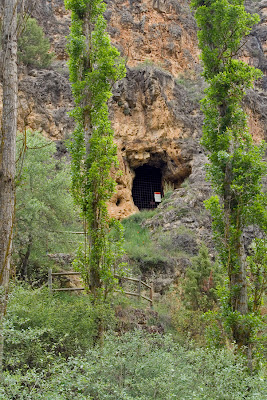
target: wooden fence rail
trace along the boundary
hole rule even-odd
[[[145,282],[141,280],[141,276],[138,278],[129,277],[125,276],[121,277],[115,274],[114,276],[119,279],[120,279],[121,282],[125,281],[129,281],[137,283],[137,292],[130,292],[124,291],[123,293],[127,295],[134,296],[138,297],[140,301],[142,298],[150,302],[150,306],[153,307],[153,283],[150,285]],[[67,276],[76,275],[80,276],[82,274],[79,272],[72,272],[74,271],[66,272],[52,272],[52,269],[48,269],[48,287],[51,293],[58,291],[79,291],[84,290],[86,289],[82,287],[72,288],[60,288],[54,289],[53,286],[53,277],[63,276]],[[143,295],[142,292],[142,285],[147,289],[149,289],[149,297]]]

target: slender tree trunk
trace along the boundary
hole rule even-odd
[[[92,51],[91,38],[93,29],[92,24],[90,21],[91,6],[88,4],[84,20],[83,27],[83,33],[85,37],[86,45],[86,53],[84,56],[84,70],[89,71],[93,70],[92,69],[90,57]],[[83,107],[85,107],[84,118],[84,134],[86,150],[86,156],[88,157],[90,150],[90,141],[92,134],[92,126],[90,113],[91,107],[91,96],[90,89],[85,89],[83,103]]]
[[[0,134],[0,291],[0,370],[2,370],[3,360],[3,320],[6,310],[10,271],[10,263],[12,243],[12,234],[14,218],[15,190],[15,152],[17,121],[17,30],[17,0],[5,0],[4,9],[2,40],[2,57],[1,64],[3,80],[3,107]]]
[[[92,134],[93,129],[90,112],[92,105],[90,88],[86,88],[85,91],[83,101],[84,112],[83,119],[83,125],[85,142],[86,152],[86,157],[88,157],[90,153],[90,142]],[[83,33],[85,37],[86,48],[86,52],[84,56],[84,71],[92,71],[92,68],[90,56],[92,53],[92,38],[93,26],[90,20],[91,9],[91,5],[88,3],[84,19],[83,26]],[[100,273],[100,265],[91,265],[90,271],[88,271],[88,279],[90,291],[93,295],[93,298],[96,298],[98,290],[101,286]],[[101,227],[98,222],[98,217],[99,211],[97,207],[97,201],[95,197],[94,206],[95,208],[93,212],[94,219],[91,223],[93,232],[97,232]],[[94,255],[94,249],[97,245],[97,237],[92,236],[88,238],[91,251]],[[97,196],[98,190],[94,190],[94,196]],[[88,164],[85,168],[89,168]]]
[[[243,240],[243,236],[241,232],[239,239],[237,237],[236,244],[236,248],[237,262],[234,268],[230,277],[230,290],[232,294],[231,298],[232,306],[232,311],[236,311],[242,315],[248,314],[248,305],[247,282],[247,272],[246,257]],[[232,329],[233,333],[233,337],[235,341],[239,347],[244,346],[249,346],[250,332],[250,328],[243,324],[237,323],[234,324]]]
[[[233,312],[236,311],[242,315],[246,315],[248,312],[247,275],[246,255],[243,240],[243,231],[242,222],[239,215],[235,197],[232,191],[231,186],[233,170],[232,162],[230,160],[226,165],[225,169],[224,188],[224,194],[223,198],[225,221],[224,219],[225,229],[225,245],[229,247],[228,260],[228,271],[231,299],[231,307]],[[250,334],[244,326],[242,326],[238,323],[235,323],[232,328],[233,338],[239,347],[248,345]],[[220,104],[219,110],[221,121],[224,121],[224,118],[227,112],[227,103]],[[229,154],[232,155],[235,148],[234,140],[232,140],[229,145]],[[231,224],[235,225],[237,233],[235,238],[232,237],[231,230]],[[220,129],[223,133],[225,126],[221,124]]]

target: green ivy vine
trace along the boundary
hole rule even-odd
[[[79,249],[76,264],[81,272],[86,286],[94,298],[101,298],[113,290],[116,285],[117,281],[114,277],[114,271],[120,269],[119,260],[122,254],[122,240],[123,236],[122,227],[119,222],[109,217],[107,209],[107,204],[115,190],[115,181],[111,174],[111,169],[118,166],[116,146],[113,141],[113,132],[109,118],[109,112],[107,103],[112,94],[111,90],[114,83],[125,76],[125,66],[117,49],[112,46],[106,30],[106,23],[103,13],[107,7],[102,0],[65,0],[66,8],[72,11],[72,18],[71,30],[68,41],[70,79],[76,106],[71,115],[75,118],[76,125],[70,146],[70,150],[72,158],[72,191],[75,201],[81,208],[86,232],[84,245]]]
[[[264,280],[266,282],[266,269],[259,262],[259,252],[264,253],[263,246],[267,251],[266,240],[253,242],[255,247],[248,260],[244,244],[244,230],[250,225],[258,226],[262,236],[266,238],[267,227],[266,196],[262,191],[261,181],[267,170],[266,165],[262,160],[265,144],[255,145],[249,132],[243,100],[247,90],[252,87],[255,80],[261,77],[263,73],[237,58],[244,44],[244,37],[249,34],[253,25],[259,21],[259,17],[246,12],[242,0],[193,0],[192,4],[199,29],[198,36],[204,70],[203,74],[208,84],[205,97],[202,101],[202,108],[205,118],[204,122],[202,143],[207,150],[209,159],[208,176],[216,194],[205,203],[213,218],[213,232],[220,262],[227,275],[225,286],[220,291],[222,308],[221,313],[226,326],[231,330],[233,339],[239,347],[245,348],[251,360],[251,347],[261,319],[258,305],[261,303]]]

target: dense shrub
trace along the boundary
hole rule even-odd
[[[97,328],[96,319],[100,312],[107,326],[113,322],[112,313],[107,305],[103,305],[104,312],[91,304],[87,295],[70,295],[62,293],[51,295],[47,290],[37,291],[26,289],[22,287],[17,287],[12,291],[9,302],[7,318],[5,326],[5,355],[4,364],[6,369],[13,371],[18,369],[25,371],[29,368],[40,370],[46,369],[58,359],[66,359],[81,353],[94,344],[97,334]]]
[[[42,29],[34,18],[26,18],[25,26],[21,34],[18,39],[18,57],[19,61],[25,65],[38,68],[45,68],[49,66],[54,55],[54,54],[50,52],[50,41],[46,38]]]
[[[103,348],[96,347],[89,349],[86,355],[68,359],[67,361],[60,361],[52,365],[48,374],[37,373],[33,370],[29,370],[23,375],[19,372],[13,375],[5,374],[5,385],[0,391],[0,399],[55,400],[89,399],[100,400],[150,400],[154,399],[161,400],[177,399],[182,400],[233,400],[254,399],[263,400],[267,394],[266,382],[261,375],[250,376],[242,359],[234,356],[232,352],[225,350],[193,349],[186,349],[174,343],[170,336],[165,337],[143,334],[138,331],[126,334],[120,337],[107,336]]]
[[[204,312],[213,309],[217,299],[216,296],[216,287],[221,281],[222,273],[218,270],[218,266],[212,262],[209,256],[208,249],[203,244],[197,256],[193,257],[191,266],[188,267],[186,271],[186,278],[184,284],[184,297],[185,303],[188,309],[196,310],[200,310]]]

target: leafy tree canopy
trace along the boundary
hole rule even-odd
[[[58,161],[54,156],[56,150],[55,144],[38,133],[33,133],[28,132],[25,144],[24,136],[19,133],[17,141],[17,152],[19,156],[26,150],[23,162],[22,174],[19,178],[16,194],[16,218],[15,243],[15,258],[19,274],[24,277],[32,279],[31,274],[39,276],[41,267],[47,266],[48,259],[45,254],[58,252],[62,253],[71,251],[74,245],[68,242],[73,240],[73,236],[60,234],[57,231],[66,231],[71,228],[75,222],[75,211],[69,190],[70,182],[70,168],[65,159]],[[45,269],[44,273],[47,274]]]

